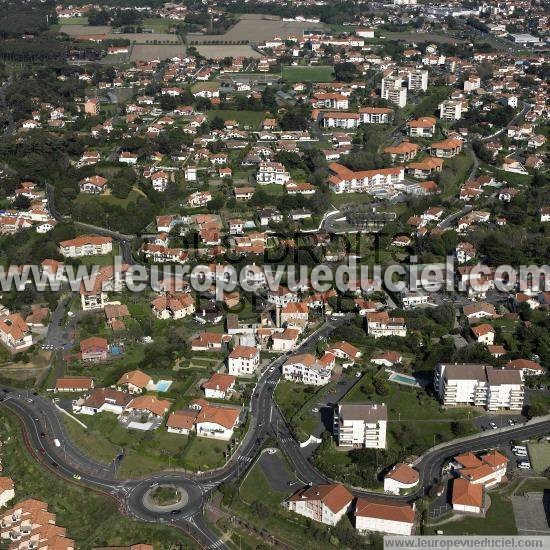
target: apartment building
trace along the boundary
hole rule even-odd
[[[393,109],[384,107],[363,107],[358,109],[360,123],[367,124],[386,124],[390,123],[394,113]]]
[[[428,70],[422,69],[415,69],[408,72],[408,89],[418,92],[426,91],[428,86]]]
[[[414,506],[407,503],[389,501],[371,500],[364,498],[358,498],[355,511],[355,528],[362,534],[366,534],[370,532],[377,532],[395,535],[412,535],[414,529],[415,519],[415,511]]]
[[[453,121],[460,120],[462,115],[462,100],[446,100],[439,105],[440,117],[443,120]]]
[[[0,341],[11,353],[17,353],[25,350],[33,345],[33,341],[32,334],[29,327],[19,313],[12,313],[14,314],[0,316]]]
[[[228,374],[235,376],[251,376],[255,374],[260,366],[260,356],[259,349],[255,347],[239,345],[232,351],[228,357]]]
[[[448,407],[469,405],[482,406],[489,410],[509,409],[514,410],[521,410],[523,406],[524,394],[524,387],[520,372],[506,369],[497,369],[491,366],[480,364],[439,364],[435,369],[434,386],[443,405]]]
[[[398,75],[388,75],[382,79],[381,90],[381,97],[395,104],[401,108],[405,107],[407,100],[407,88],[403,86],[403,78]]]
[[[477,456],[471,452],[466,453],[454,457],[450,464],[451,470],[455,476],[465,479],[471,483],[480,485],[486,488],[491,488],[501,483],[505,478],[507,469],[507,465],[509,461],[507,457],[495,450]]]
[[[264,185],[273,184],[284,185],[290,181],[290,176],[282,163],[276,162],[261,162],[256,177],[258,185]]]
[[[112,238],[96,235],[86,235],[59,242],[59,251],[62,256],[70,258],[77,258],[85,256],[98,255],[103,255],[111,253],[113,249]]]
[[[196,310],[196,306],[193,297],[188,294],[175,294],[158,297],[151,302],[151,308],[153,313],[157,318],[162,320],[175,319],[180,319],[192,315]]]
[[[417,119],[411,120],[406,123],[408,135],[411,137],[416,137],[420,138],[427,137],[431,137],[434,135],[436,126],[436,118],[427,116],[425,117],[421,117]]]
[[[387,407],[383,404],[366,403],[340,403],[336,405],[334,412],[334,435],[337,441],[338,446],[343,447],[386,449]]]
[[[329,109],[344,110],[348,109],[349,105],[348,97],[342,94],[338,93],[330,93],[318,92],[313,95],[313,108],[324,108]]]
[[[301,515],[318,522],[331,526],[335,526],[350,509],[352,505],[354,498],[347,488],[340,484],[335,483],[324,485],[314,485],[305,487],[299,490],[288,498],[285,503],[288,510]]]
[[[308,385],[313,385],[318,386],[325,385],[330,381],[335,362],[335,356],[331,353],[326,353],[319,359],[309,353],[305,353],[289,357],[283,365],[282,370],[283,377],[287,380],[298,382]]]
[[[337,194],[357,192],[373,192],[376,190],[384,190],[393,189],[393,187],[404,179],[404,167],[383,168],[374,170],[359,171],[355,172],[337,163],[332,163],[328,166],[332,174],[329,179],[329,185],[332,191]]]
[[[321,118],[324,128],[356,129],[360,123],[360,116],[358,113],[338,112],[325,112],[321,114]]]
[[[396,336],[405,337],[407,333],[407,329],[404,318],[400,317],[390,317],[387,311],[377,312],[367,313],[367,333],[377,338],[387,336]]]

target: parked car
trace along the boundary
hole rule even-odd
[[[518,468],[521,469],[531,469],[531,465],[530,462],[526,461],[523,461],[518,463]]]

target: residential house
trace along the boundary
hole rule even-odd
[[[330,380],[335,363],[335,356],[331,353],[326,352],[321,358],[317,359],[314,355],[307,353],[297,355],[289,357],[283,365],[282,370],[283,377],[288,380],[305,384],[318,386],[327,384]]]
[[[236,380],[235,376],[219,373],[214,373],[202,386],[206,398],[223,399],[229,398],[234,390]]]
[[[251,346],[243,346],[239,345],[228,355],[228,374],[235,376],[251,376],[256,373],[260,365],[260,354],[258,348]]]

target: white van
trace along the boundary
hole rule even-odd
[[[518,468],[521,469],[530,469],[531,467],[531,466],[530,462],[526,461],[523,461],[518,463]]]
[[[57,438],[53,440],[54,443],[56,447],[60,447],[61,445],[60,441]]]

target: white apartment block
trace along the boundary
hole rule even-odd
[[[350,509],[354,498],[352,494],[341,484],[329,484],[325,485],[316,485],[304,487],[289,497],[285,503],[288,510],[327,525],[335,526]]]
[[[524,387],[519,370],[497,369],[491,366],[479,364],[466,364],[438,364],[435,371],[434,386],[443,405],[448,407],[469,405],[482,406],[489,410],[498,410],[502,409],[521,410],[523,406],[524,396]]]
[[[359,498],[356,503],[355,518],[355,528],[362,534],[366,534],[372,532],[377,532],[395,535],[412,535],[414,529],[415,517],[415,511],[414,507],[407,503],[395,502],[391,501],[385,502],[378,500],[374,501],[363,498]]]
[[[284,185],[290,181],[290,177],[283,164],[276,162],[261,162],[256,176],[258,184],[263,185],[273,184]]]
[[[417,69],[409,71],[408,76],[408,89],[419,92],[420,91],[426,91],[428,86],[428,70]]]
[[[407,90],[403,85],[403,80],[401,76],[395,75],[388,75],[382,79],[381,92],[381,97],[397,105],[402,108],[407,104]]]
[[[385,190],[392,189],[404,179],[404,167],[381,168],[374,170],[359,171],[355,172],[337,163],[331,163],[329,167],[332,174],[329,180],[329,185],[332,191],[337,194],[359,192],[373,192],[376,190]]]
[[[386,124],[390,122],[393,114],[393,110],[389,108],[381,107],[362,107],[364,108],[359,108],[358,112],[360,119],[360,123],[367,124]]]
[[[358,127],[360,123],[360,116],[358,113],[336,112],[326,112],[322,114],[322,118],[323,126],[326,128],[354,129]]]
[[[386,449],[387,408],[384,404],[364,403],[339,403],[335,409],[334,414],[334,433],[339,447],[350,447]]]
[[[230,354],[228,357],[228,374],[235,376],[251,376],[255,374],[260,365],[260,354],[258,348],[251,346],[237,346]]]
[[[326,353],[322,358],[318,359],[312,354],[306,353],[290,357],[283,365],[282,370],[283,377],[287,380],[298,382],[308,385],[313,385],[318,386],[325,385],[330,381],[335,362],[335,356],[330,353]]]
[[[459,100],[446,100],[439,105],[440,117],[442,120],[446,120],[451,121],[460,120],[462,115],[462,102]]]
[[[59,250],[62,256],[72,258],[94,255],[102,255],[111,253],[113,249],[112,242],[112,238],[94,235],[85,235],[69,240],[63,241],[59,243]]]

